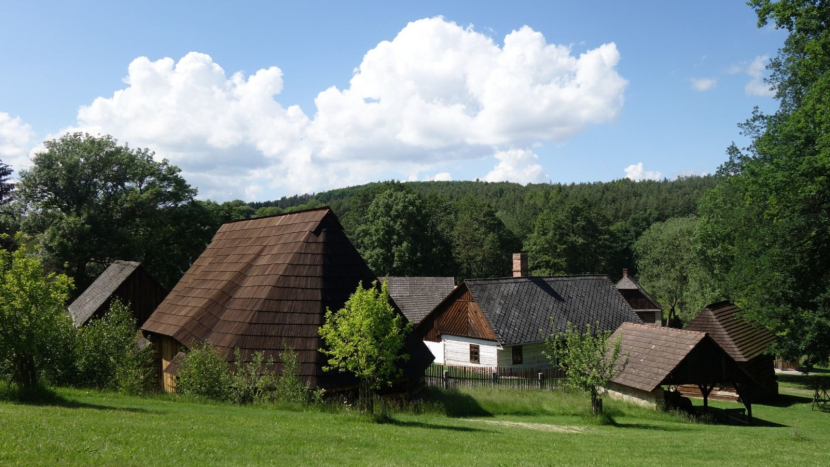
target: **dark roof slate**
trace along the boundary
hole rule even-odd
[[[614,331],[624,322],[643,323],[606,276],[560,276],[547,278],[535,277],[523,277],[492,279],[476,279],[464,281],[473,297],[502,345],[519,345],[540,342],[555,331],[563,332],[569,321],[579,329],[585,329],[586,324],[590,324],[594,329],[599,322],[598,331]]]
[[[80,326],[86,323],[95,313],[110,297],[124,281],[128,279],[141,265],[137,262],[116,260],[67,308],[76,325]]]
[[[379,277],[380,281],[387,280],[389,294],[410,322],[417,324],[455,289],[455,277],[390,277]]]
[[[685,329],[707,333],[737,362],[747,362],[764,353],[776,338],[774,334],[768,330],[759,326],[748,323],[739,316],[740,308],[733,304],[725,301],[709,305],[702,310],[699,314],[686,325]]]
[[[610,338],[610,343],[620,339],[622,358],[628,358],[628,363],[620,374],[611,381],[615,383],[649,392],[653,390],[674,371],[696,346],[700,344],[706,337],[705,333],[661,327],[628,323],[624,323]]]

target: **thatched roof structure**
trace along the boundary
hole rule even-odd
[[[294,213],[227,223],[220,228],[209,245],[143,327],[144,331],[174,339],[185,347],[201,342],[208,342],[223,351],[230,362],[234,361],[233,349],[240,349],[243,360],[248,360],[259,350],[279,363],[279,354],[289,345],[298,355],[301,376],[315,386],[331,387],[346,384],[343,376],[322,372],[326,357],[317,351],[322,345],[318,332],[327,309],[339,310],[361,282],[367,287],[377,279],[348,239],[334,213],[328,207]],[[411,356],[404,368],[405,376],[420,377],[434,358],[418,336],[412,335],[407,341],[405,351]]]

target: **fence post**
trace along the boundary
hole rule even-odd
[[[541,372],[539,372],[538,375],[538,379],[539,389],[544,389],[544,374]]]
[[[495,371],[493,371],[492,374],[492,383],[494,387],[498,385],[498,373]]]
[[[443,371],[443,377],[442,375],[444,385],[444,389],[449,389],[449,372],[446,370]]]

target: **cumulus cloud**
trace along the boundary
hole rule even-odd
[[[77,124],[65,131],[79,130],[112,135],[134,146],[149,147],[181,168],[189,181],[199,187],[202,196],[224,199],[309,191],[370,181],[382,173],[397,172],[405,176],[433,171],[446,161],[481,157],[495,153],[499,163],[491,174],[509,174],[516,181],[538,181],[543,174],[534,153],[534,165],[513,166],[506,147],[529,147],[540,141],[562,142],[590,125],[611,121],[619,114],[628,82],[615,70],[621,56],[613,42],[575,56],[568,46],[548,44],[543,35],[526,26],[505,36],[501,46],[489,36],[438,17],[411,22],[390,41],[383,41],[366,53],[345,90],[332,87],[320,92],[315,99],[316,111],[311,117],[297,106],[284,107],[276,100],[283,88],[282,71],[274,66],[246,76],[240,72],[229,75],[206,54],[190,53],[177,62],[169,58],[154,61],[140,56],[129,65],[125,87],[80,109]]]
[[[692,85],[692,88],[698,91],[703,92],[707,91],[713,88],[716,84],[717,80],[713,78],[691,78],[690,81]]]
[[[431,180],[436,181],[452,181],[452,177],[450,173],[446,172],[440,172],[442,173],[438,173],[431,178]]]
[[[522,184],[546,182],[549,178],[544,172],[543,167],[538,163],[539,157],[531,151],[522,149],[510,149],[512,150],[498,151],[495,156],[500,162],[484,178],[485,181],[495,182],[504,181],[509,181]]]
[[[758,56],[746,67],[746,74],[752,78],[751,81],[746,84],[745,89],[746,95],[766,97],[774,96],[776,92],[769,87],[771,86],[763,81],[766,64],[769,58],[766,54],[762,56]]]
[[[623,170],[626,174],[626,178],[634,181],[653,180],[659,180],[663,178],[662,174],[658,171],[646,171],[642,162],[637,163],[639,164],[630,165]]]
[[[11,117],[8,113],[0,112],[0,161],[10,166],[16,170],[28,168],[29,162],[27,156],[27,152],[30,148],[34,136],[34,132],[29,124],[24,123],[20,117]]]

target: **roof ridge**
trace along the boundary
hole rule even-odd
[[[510,277],[488,278],[479,278],[465,279],[464,282],[481,281],[508,281],[526,279],[555,279],[578,278],[608,278],[608,275],[602,274],[572,274],[568,275],[548,276],[530,276]]]
[[[265,216],[257,217],[253,217],[245,219],[240,219],[228,221],[222,224],[223,225],[245,222],[284,216],[298,214],[315,211],[328,210],[333,212],[329,206],[324,206],[322,207],[312,208],[301,210],[276,214]]]
[[[706,332],[689,330],[669,327],[665,326],[658,326],[643,324],[629,322],[625,322],[620,326],[634,326],[649,329],[655,329],[666,330],[672,332],[678,332],[691,334],[698,335],[709,335]]]

